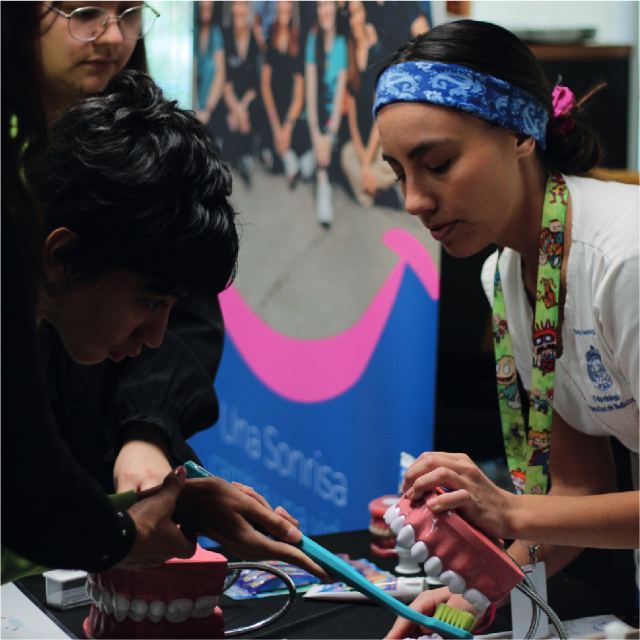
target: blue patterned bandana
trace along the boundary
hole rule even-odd
[[[464,111],[505,128],[534,138],[544,151],[548,114],[544,106],[527,92],[499,78],[478,72],[460,65],[425,61],[409,61],[390,66],[382,75],[377,84],[373,114],[375,118],[382,107],[395,102],[424,102]]]

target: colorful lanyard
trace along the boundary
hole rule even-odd
[[[496,267],[494,282],[493,323],[494,347],[500,416],[508,466],[516,493],[546,493],[548,489],[548,472],[556,356],[560,281],[568,191],[562,175],[550,174],[546,185],[539,244],[539,262],[537,275],[533,338],[533,357],[529,406],[528,433],[525,424],[518,385],[517,369],[507,323],[505,303],[498,263]]]

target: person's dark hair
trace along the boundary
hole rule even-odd
[[[410,40],[394,54],[385,68],[406,61],[425,60],[459,64],[502,79],[529,92],[545,107],[549,115],[549,124],[547,129],[546,150],[540,154],[545,164],[549,169],[571,174],[583,174],[595,166],[601,158],[601,146],[597,134],[584,120],[584,103],[594,92],[589,92],[571,113],[572,127],[561,126],[567,119],[558,120],[553,117],[552,89],[540,64],[526,45],[510,31],[491,23],[469,20],[460,20],[439,25],[428,32]]]
[[[42,98],[42,80],[41,67],[37,59],[34,44],[40,34],[40,2],[11,2],[2,4],[2,59],[1,63],[2,83],[2,105],[1,110],[2,132],[2,219],[10,216],[13,223],[19,230],[30,273],[25,279],[34,286],[40,274],[41,254],[41,220],[39,204],[23,175],[25,166],[35,161],[43,152],[47,139],[47,124]]]
[[[37,59],[34,43],[39,37],[41,16],[39,3],[29,2],[12,2],[2,4],[2,82],[4,90],[2,94],[2,118],[3,168],[5,158],[19,158],[23,151],[34,156],[46,146],[47,126],[42,100],[42,76],[41,67]],[[10,135],[11,125],[10,121],[14,116],[18,119],[16,136]]]
[[[294,23],[294,17],[292,16],[288,24],[284,29],[288,32],[288,40],[287,55],[291,58],[296,58],[300,52],[300,35],[299,30]],[[269,46],[276,47],[281,30],[283,28],[276,19],[269,29]]]
[[[62,114],[51,128],[49,148],[34,178],[43,209],[46,233],[63,226],[74,232],[78,239],[60,258],[72,278],[88,280],[114,268],[126,268],[144,275],[156,291],[163,294],[180,294],[195,290],[217,292],[223,290],[234,278],[239,246],[234,209],[228,198],[231,192],[231,173],[217,154],[205,129],[192,112],[178,108],[176,101],[168,101],[149,76],[133,71],[124,71],[114,77],[103,92],[79,101]]]
[[[126,69],[133,70],[145,73],[149,72],[144,38],[140,38],[137,42],[132,54],[124,68]]]

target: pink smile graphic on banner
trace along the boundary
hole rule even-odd
[[[288,337],[272,329],[250,308],[236,288],[231,287],[220,297],[227,331],[224,354],[216,385],[221,405],[221,418],[212,433],[197,434],[192,442],[207,467],[215,474],[252,485],[274,505],[281,504],[300,520],[302,528],[310,534],[366,527],[368,502],[379,495],[397,490],[400,451],[416,453],[432,448],[433,434],[435,351],[439,281],[437,269],[427,250],[407,231],[393,228],[383,236],[384,245],[399,258],[360,318],[352,326],[337,335],[311,341]]]

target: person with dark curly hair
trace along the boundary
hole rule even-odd
[[[74,457],[95,476],[106,436],[99,418],[100,411],[109,414],[113,386],[119,384],[119,374],[110,364],[138,357],[143,350],[159,348],[165,336],[170,312],[180,298],[194,292],[216,294],[229,285],[235,273],[239,245],[234,210],[228,199],[231,192],[231,173],[216,153],[206,130],[192,112],[179,109],[174,101],[167,101],[149,76],[130,70],[117,75],[102,93],[77,102],[52,124],[47,151],[29,177],[42,207],[44,232],[42,277],[36,294],[37,319],[55,333],[68,356],[84,368],[84,387],[67,389],[67,399],[53,397],[52,402],[72,405],[80,400],[76,392],[87,392],[97,420],[84,425],[84,432],[71,432],[63,419],[58,427]],[[325,575],[298,548],[260,534],[253,525],[258,524],[275,537],[290,542],[300,539],[295,522],[283,509],[275,511],[251,489],[236,486],[218,478],[184,482],[184,468],[168,473],[162,485],[118,495],[118,504],[129,508],[119,512],[123,556],[101,555],[97,561],[83,560],[79,552],[33,547],[30,534],[7,540],[9,549],[43,565],[95,569],[115,565],[145,567],[173,556],[188,557],[193,551],[193,540],[184,536],[186,530],[226,542],[233,551],[248,558],[279,557]],[[30,427],[18,432],[12,419],[4,438],[13,453],[20,448],[27,455],[38,432]],[[62,492],[84,494],[74,486],[60,486],[61,477],[46,478]],[[24,532],[26,518],[20,517],[11,529]],[[172,520],[174,513],[187,528],[180,530]],[[24,485],[43,482],[36,473]],[[76,505],[80,518],[85,506],[81,501]],[[25,511],[13,501],[14,513]],[[81,546],[91,547],[94,542],[87,538]],[[191,393],[188,381],[182,393]],[[52,368],[50,377],[62,373]],[[160,505],[153,498],[163,494]],[[86,507],[91,512],[92,497]]]
[[[116,362],[139,355],[144,347],[156,348],[161,344],[171,308],[179,298],[196,291],[216,294],[226,288],[235,274],[238,246],[235,213],[229,199],[232,178],[197,119],[168,100],[148,76],[131,71],[117,75],[103,92],[75,103],[55,121],[50,131],[48,148],[32,179],[44,212],[44,276],[39,299],[40,314],[56,329],[68,354],[79,364],[94,364],[109,359]],[[105,280],[108,297],[96,283],[102,278],[118,277],[113,287]],[[123,326],[113,319],[128,315],[133,324]],[[131,314],[123,314],[119,303]]]
[[[378,77],[374,109],[384,155],[400,181],[407,211],[418,218],[447,252],[456,257],[470,256],[494,243],[499,249],[484,263],[482,282],[493,312],[498,396],[507,461],[516,493],[497,487],[464,453],[426,452],[407,470],[402,491],[415,500],[442,484],[450,490],[440,495],[430,494],[426,506],[436,514],[454,508],[492,537],[516,540],[508,551],[521,565],[543,559],[549,573],[555,573],[587,547],[634,549],[638,546],[640,504],[637,491],[618,491],[610,438],[617,438],[632,454],[636,471],[639,439],[638,187],[584,177],[599,160],[600,145],[582,117],[588,96],[578,100],[567,86],[550,87],[540,66],[529,49],[509,31],[489,23],[464,20],[441,25],[403,45]],[[475,592],[467,600],[444,588],[423,593],[413,605],[426,612],[443,600],[478,614],[490,603]],[[409,622],[398,621],[388,636],[405,638],[413,632]],[[530,401],[517,386],[518,374]]]

